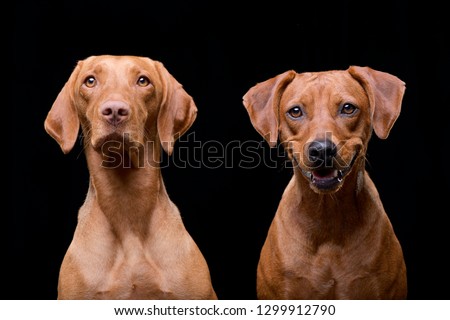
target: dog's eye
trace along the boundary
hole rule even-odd
[[[356,106],[353,105],[349,103],[347,103],[343,105],[341,109],[341,114],[348,115],[354,114],[357,109]]]
[[[140,76],[138,79],[137,84],[142,87],[145,87],[149,85],[150,84],[150,80],[146,77],[144,76]]]
[[[96,85],[96,81],[95,77],[91,76],[90,76],[86,78],[84,82],[85,85],[90,88],[94,87]]]
[[[288,110],[288,115],[293,118],[298,118],[302,116],[304,114],[299,106],[295,106]]]

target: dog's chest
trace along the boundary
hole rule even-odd
[[[375,266],[368,261],[364,260],[361,255],[341,249],[324,246],[306,260],[303,258],[291,260],[291,263],[285,265],[285,270],[284,274],[289,278],[286,282],[291,284],[289,290],[295,291],[295,296],[312,295],[303,298],[310,299],[314,297],[320,297],[320,299],[339,299],[363,295],[362,291],[366,291],[366,287],[376,282],[377,272],[374,272]]]
[[[104,299],[174,299],[176,294],[169,274],[163,270],[150,260],[144,258],[118,261],[108,270],[104,270],[103,274],[99,274],[95,288],[95,298]]]
[[[80,285],[88,292],[88,296],[95,299],[172,299],[176,293],[173,283],[177,281],[174,274],[169,272],[171,262],[145,242],[134,236],[122,237],[122,241],[99,241],[89,246],[75,246],[75,250],[71,250],[70,254],[77,262],[74,266],[79,271],[80,279]],[[83,257],[83,259],[76,258]]]

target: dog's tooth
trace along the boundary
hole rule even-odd
[[[343,174],[342,170],[338,170],[337,174],[337,178],[339,182],[341,182],[343,178]]]

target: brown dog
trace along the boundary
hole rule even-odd
[[[346,70],[310,73],[286,72],[252,87],[242,99],[254,127],[268,142],[271,146],[275,146],[279,138],[294,166],[294,174],[283,195],[262,249],[257,270],[257,294],[259,299],[404,299],[407,295],[406,269],[401,247],[382,204],[375,186],[365,170],[365,154],[373,130],[379,138],[386,139],[399,114],[405,88],[404,83],[395,76],[366,67],[352,66]]]
[[[78,214],[78,225],[61,267],[58,286],[58,299],[216,299],[207,264],[199,249],[185,228],[178,209],[169,198],[164,185],[159,166],[161,147],[170,155],[177,138],[188,130],[196,118],[197,109],[192,99],[160,62],[141,56],[91,56],[79,62],[54,103],[45,121],[45,129],[60,145],[64,153],[68,153],[74,146],[81,125],[84,146],[90,177],[90,185],[86,199]]]

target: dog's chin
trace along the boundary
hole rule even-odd
[[[103,153],[108,150],[115,149],[123,149],[124,145],[126,142],[123,135],[119,133],[115,132],[109,134],[107,134],[97,137],[91,139],[91,143],[94,150],[98,152]]]
[[[117,167],[128,168],[135,167],[137,168],[142,166],[142,158],[143,153],[141,149],[142,144],[130,139],[129,135],[125,135],[115,132],[91,140],[92,145],[94,150],[100,154],[104,160],[102,164],[106,167],[119,168]]]

